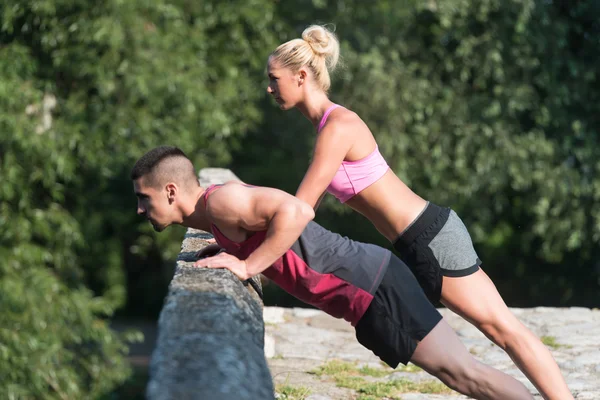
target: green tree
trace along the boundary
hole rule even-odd
[[[125,305],[139,314],[157,315],[182,238],[182,228],[156,237],[147,223],[135,215],[135,201],[128,175],[134,161],[153,146],[171,143],[184,149],[199,168],[227,163],[230,159],[229,146],[261,119],[256,84],[266,49],[275,42],[265,26],[274,13],[270,2],[258,0],[188,2],[184,1],[138,1],[29,0],[3,2],[0,6],[0,102],[3,112],[0,116],[0,229],[0,285],[2,289],[0,343],[2,392],[18,398],[94,398],[109,392],[126,379],[129,371],[123,359],[126,349],[122,339],[107,328],[105,319]]]
[[[0,48],[0,70],[4,79],[0,85],[0,129],[4,132],[0,137],[0,199],[0,326],[0,392],[7,398],[89,398],[104,394],[128,377],[128,368],[122,361],[126,349],[121,338],[111,332],[101,318],[111,311],[112,307],[104,298],[94,296],[80,284],[83,273],[77,264],[77,252],[82,249],[83,239],[78,223],[65,207],[66,188],[77,176],[66,159],[61,140],[49,140],[41,120],[30,116],[36,104],[43,103],[43,92],[34,86],[37,67],[29,49],[17,43]],[[46,96],[46,104],[53,102]]]

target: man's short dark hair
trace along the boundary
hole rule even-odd
[[[200,186],[193,164],[183,151],[176,147],[168,146],[160,146],[148,152],[137,161],[131,172],[131,179],[136,180],[144,177],[144,184],[157,189],[169,182],[173,182],[179,185],[183,190],[188,191]]]
[[[181,149],[173,146],[160,146],[151,150],[142,156],[135,164],[131,172],[130,177],[132,180],[136,180],[152,172],[162,161],[172,157],[183,157],[189,160],[189,159]]]

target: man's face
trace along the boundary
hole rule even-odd
[[[171,214],[172,210],[172,203],[169,199],[169,194],[166,188],[162,188],[158,189],[144,183],[146,177],[142,177],[134,181],[134,191],[138,199],[137,206],[137,214],[145,216],[152,225],[155,231],[160,232],[172,224]]]

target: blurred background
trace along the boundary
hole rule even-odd
[[[185,230],[175,227],[158,236],[135,212],[136,201],[128,175],[135,160],[155,145],[178,145],[198,167],[227,167],[248,183],[271,186],[294,193],[308,165],[315,129],[296,110],[282,112],[266,93],[266,60],[277,44],[298,37],[310,23],[333,24],[340,39],[344,66],[334,74],[331,99],[357,112],[370,126],[388,163],[411,188],[430,201],[454,208],[467,224],[485,268],[510,306],[600,306],[600,105],[600,1],[534,0],[306,0],[286,1],[264,0],[104,0],[5,0],[0,3],[0,391],[12,399],[142,399],[158,316]],[[364,218],[327,196],[316,217],[318,223],[354,239],[391,247]],[[292,306],[300,304],[268,285],[266,305]]]

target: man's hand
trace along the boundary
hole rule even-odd
[[[245,260],[241,260],[230,254],[223,252],[214,256],[205,258],[197,261],[193,264],[196,267],[226,269],[230,270],[233,273],[241,280],[246,280],[251,278],[247,270],[247,265]]]
[[[211,244],[205,247],[201,250],[196,253],[195,256],[198,259],[216,255],[218,253],[223,249],[217,244],[213,242],[213,244]]]

